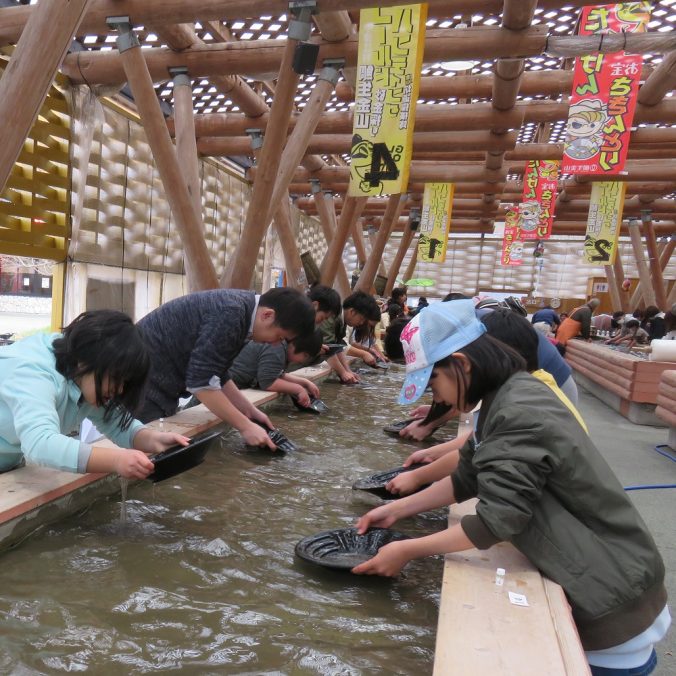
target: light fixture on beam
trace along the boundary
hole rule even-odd
[[[477,61],[465,60],[455,60],[451,61],[441,62],[434,65],[443,70],[450,72],[461,72],[465,71],[470,70],[475,67],[478,63]]]

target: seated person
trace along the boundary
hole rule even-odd
[[[600,331],[615,332],[620,328],[623,323],[625,315],[624,311],[615,311],[612,315],[604,314],[600,314],[592,317],[591,323],[593,327]]]
[[[547,305],[534,313],[531,322],[534,324],[541,322],[545,323],[555,331],[561,322],[559,315],[556,312],[550,305]]]
[[[620,334],[615,337],[605,341],[605,344],[614,345],[618,345],[624,343],[628,343],[628,350],[632,349],[636,343],[643,344],[647,344],[649,341],[649,335],[647,331],[641,328],[638,319],[631,319],[626,321],[620,332]]]
[[[385,353],[390,360],[403,363],[404,357],[403,348],[400,339],[401,333],[410,320],[406,317],[402,316],[394,320],[387,328],[385,336],[384,345]]]
[[[660,339],[666,334],[665,323],[665,314],[660,311],[658,307],[651,305],[646,308],[645,311],[643,320],[640,325],[649,335],[649,341],[656,339]]]
[[[259,343],[252,341],[246,344],[235,359],[229,370],[229,376],[239,389],[253,388],[267,391],[285,393],[296,398],[302,406],[309,407],[311,403],[311,396],[318,398],[320,394],[318,387],[310,380],[285,372],[289,364],[301,364],[309,362],[320,353],[322,342],[321,333],[317,330],[312,334],[301,336],[291,341],[274,344]]]
[[[665,332],[664,339],[672,340],[676,340],[676,303],[671,308],[665,315]]]

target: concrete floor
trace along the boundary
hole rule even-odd
[[[667,443],[668,429],[635,425],[611,409],[597,398],[580,388],[579,409],[589,428],[592,438],[624,486],[664,484],[676,484],[676,463],[654,451],[654,446]],[[666,569],[666,582],[672,616],[676,616],[676,529],[674,525],[676,517],[676,489],[633,490],[629,494],[651,531],[664,558]],[[667,636],[656,648],[659,660],[657,670],[653,673],[663,676],[676,675],[676,628],[673,624]]]

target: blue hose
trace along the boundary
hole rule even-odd
[[[659,484],[655,485],[640,485],[623,487],[625,491],[641,490],[660,489],[665,489],[676,488],[676,484]],[[655,445],[655,451],[674,462],[676,462],[676,458],[671,454],[664,451],[660,450],[664,445]]]

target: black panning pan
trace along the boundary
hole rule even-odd
[[[381,547],[391,542],[409,539],[407,535],[390,529],[372,528],[363,535],[359,535],[356,528],[346,528],[324,531],[307,537],[296,543],[295,554],[304,561],[328,568],[342,570],[349,570],[375,556]]]
[[[388,434],[395,436],[399,436],[400,431],[409,425],[417,420],[421,420],[421,418],[412,418],[406,420],[394,422],[384,427],[383,426],[383,431]]]
[[[292,442],[277,428],[270,429],[267,425],[259,421],[253,421],[264,429],[265,429],[269,437],[277,447],[277,450],[284,453],[298,451],[297,446]]]
[[[296,396],[291,396],[292,401],[296,408],[301,411],[316,414],[324,413],[329,411],[328,406],[320,399],[310,395],[311,403],[309,407],[301,405]]]
[[[361,490],[369,492],[383,499],[389,500],[398,499],[406,496],[389,492],[385,487],[387,483],[403,472],[408,472],[427,465],[423,463],[418,464],[413,464],[407,467],[399,467],[364,477],[356,481],[352,486],[352,490]],[[423,490],[430,485],[426,484],[413,493]]]
[[[154,471],[146,478],[154,482],[159,482],[177,475],[202,463],[211,442],[222,433],[210,431],[193,437],[189,446],[175,445],[151,458],[154,465]]]

